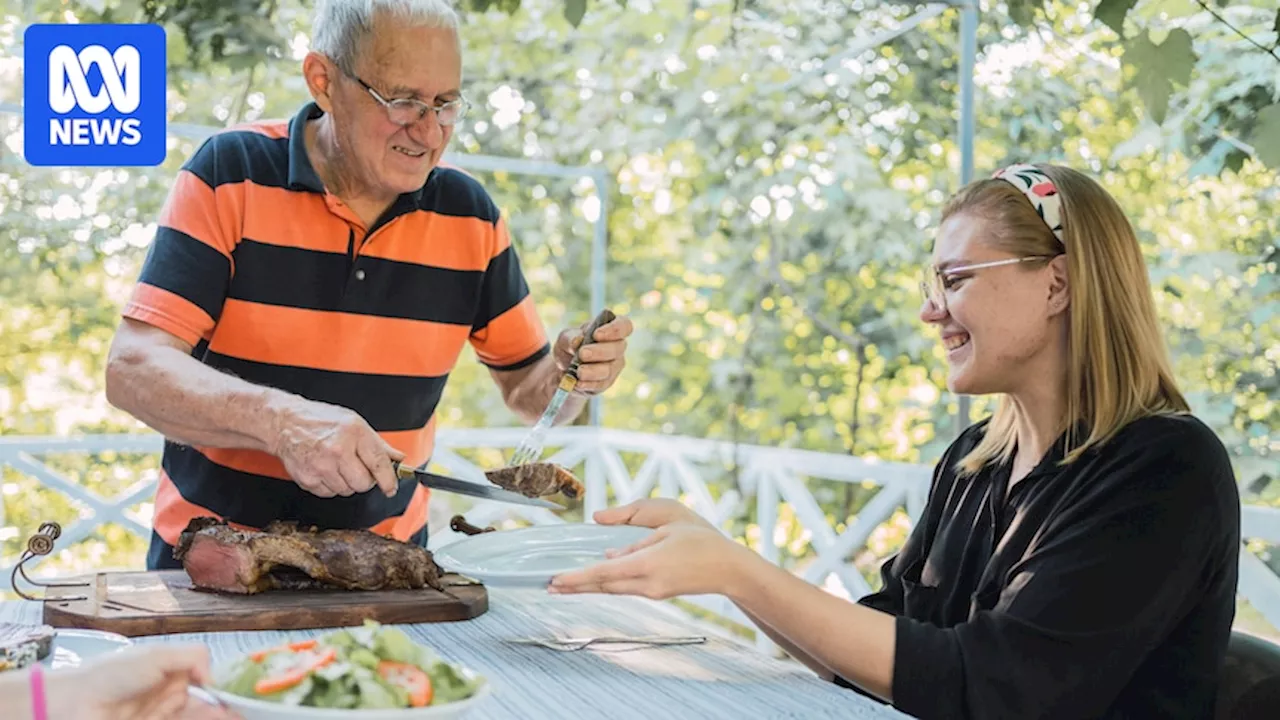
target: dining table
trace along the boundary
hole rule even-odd
[[[466,621],[395,625],[414,640],[435,650],[442,658],[475,670],[490,682],[492,691],[466,718],[541,720],[688,718],[842,718],[850,720],[886,720],[909,717],[882,703],[823,680],[800,664],[760,651],[754,644],[720,626],[694,617],[672,603],[638,597],[594,594],[554,595],[540,589],[489,587],[489,610]],[[196,643],[208,646],[215,670],[253,650],[321,635],[330,629],[234,631],[137,636],[132,643]],[[513,642],[522,639],[580,638],[618,636],[706,637],[705,643],[660,646],[595,645],[574,651]],[[35,600],[0,601],[0,621],[41,624],[43,605]]]

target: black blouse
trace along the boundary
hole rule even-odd
[[[1062,468],[1063,440],[1007,494],[1010,464],[991,465],[967,479],[959,479],[953,467],[982,437],[987,420],[968,429],[948,449],[935,472],[927,506],[900,553],[882,566],[883,589],[858,602],[897,616],[893,706],[919,718],[1212,718],[1219,676],[1234,616],[1240,544],[1240,500],[1228,454],[1213,432],[1193,416],[1149,417],[1132,423],[1106,444]]]

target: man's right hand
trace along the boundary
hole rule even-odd
[[[281,459],[286,470],[298,485],[319,497],[347,496],[365,492],[377,485],[389,498],[397,493],[399,482],[390,460],[403,460],[404,454],[387,444],[359,414],[347,408],[299,398],[292,398],[279,413],[272,453]]]

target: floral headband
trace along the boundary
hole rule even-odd
[[[997,171],[992,177],[1007,181],[1022,191],[1057,238],[1065,245],[1061,208],[1061,200],[1056,187],[1048,176],[1031,164],[1014,164]]]

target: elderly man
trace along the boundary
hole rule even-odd
[[[209,514],[254,529],[280,518],[323,527],[363,528],[426,544],[427,490],[394,474],[391,459],[417,466],[431,456],[435,429],[434,414],[448,375],[467,342],[488,368],[508,407],[530,423],[543,412],[581,336],[582,328],[563,330],[552,345],[540,322],[502,216],[485,190],[472,178],[438,163],[468,102],[462,97],[459,20],[444,0],[323,0],[315,11],[312,50],[301,65],[312,99],[289,121],[254,123],[219,133],[205,142],[180,171],[159,219],[156,236],[111,348],[106,380],[108,400],[166,436],[147,567],[176,568],[171,550],[190,519]],[[581,382],[557,421],[577,416],[587,396],[609,388],[622,370],[631,321],[622,317],[600,328],[582,351]]]

